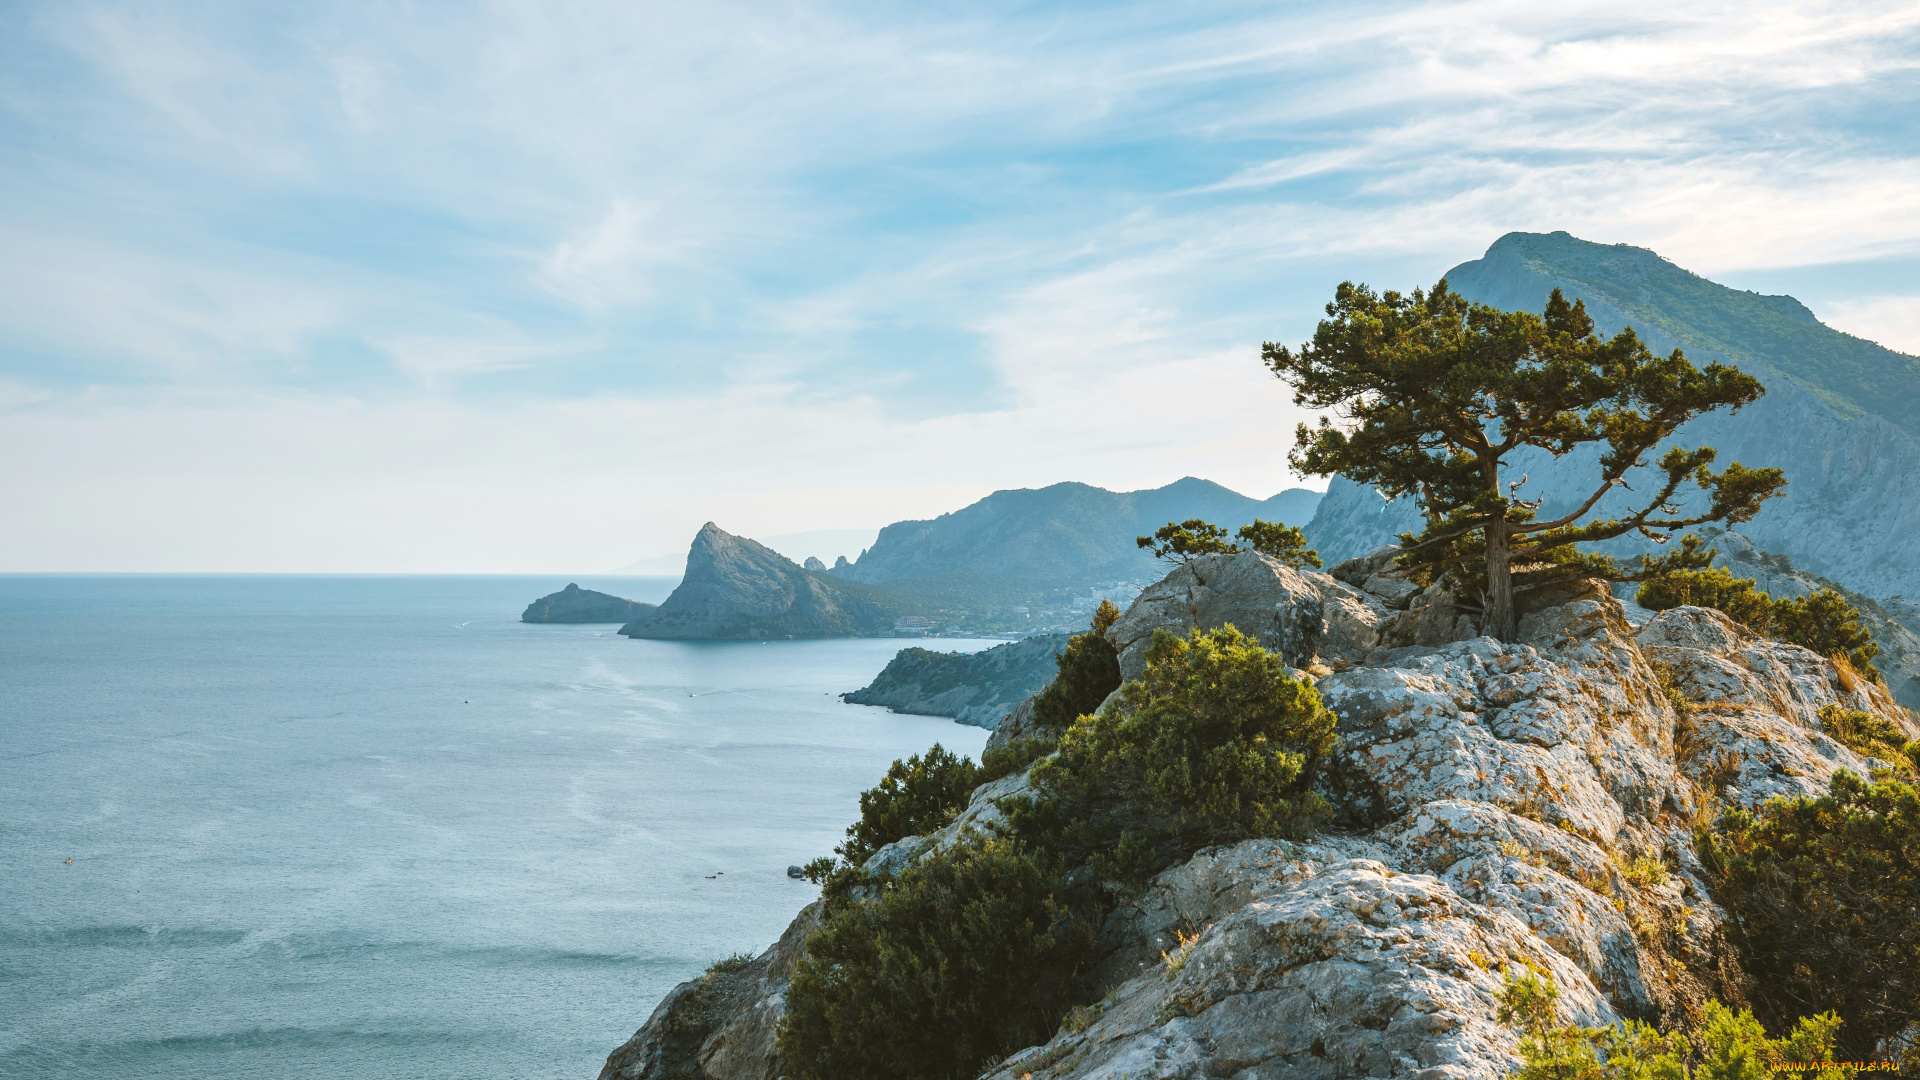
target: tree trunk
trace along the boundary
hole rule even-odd
[[[1514,595],[1511,570],[1511,555],[1507,522],[1503,519],[1490,522],[1486,527],[1486,583],[1482,632],[1503,642],[1512,642],[1515,632]]]

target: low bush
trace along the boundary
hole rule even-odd
[[[1054,751],[1058,744],[1057,739],[1044,735],[1010,740],[1005,746],[989,748],[983,752],[979,778],[980,784],[989,783],[1029,768],[1032,763]]]
[[[978,783],[978,769],[970,759],[952,754],[936,743],[925,755],[894,761],[879,784],[860,795],[861,819],[847,830],[847,840],[835,850],[848,863],[857,867],[881,847],[906,837],[923,834],[947,825],[967,804],[971,793]]]
[[[1844,770],[1834,775],[1829,794],[1816,799],[1772,800],[1757,812],[1733,809],[1697,840],[1702,859],[1712,878],[1714,899],[1730,912],[1728,932],[1754,982],[1753,1002],[1762,1019],[1777,1029],[1797,1016],[1832,1010],[1846,1022],[1840,1038],[1843,1055],[1858,1060],[1872,1056],[1877,1042],[1920,1022],[1920,788],[1893,779],[1871,784]]]
[[[1822,589],[1807,596],[1773,601],[1773,636],[1780,640],[1805,647],[1823,656],[1846,658],[1856,670],[1874,679],[1880,675],[1871,662],[1880,651],[1870,632],[1860,624],[1860,611],[1832,589]]]
[[[1839,593],[1826,587],[1804,597],[1777,599],[1755,589],[1756,582],[1717,567],[1701,569],[1683,569],[1660,574],[1645,581],[1636,593],[1636,604],[1654,611],[1683,606],[1715,608],[1756,633],[1805,648],[1847,664],[1870,679],[1879,679],[1879,673],[1871,662],[1880,652],[1870,630],[1861,624],[1861,611]]]
[[[1724,568],[1711,567],[1677,571],[1652,578],[1641,585],[1634,599],[1640,606],[1657,611],[1683,606],[1709,607],[1718,610],[1757,633],[1766,634],[1770,629],[1774,613],[1774,603],[1766,593],[1755,591],[1755,580],[1735,576]]]
[[[1841,1020],[1830,1012],[1799,1020],[1786,1038],[1771,1038],[1749,1010],[1736,1012],[1717,1001],[1707,1001],[1701,1010],[1701,1020],[1691,1039],[1680,1033],[1664,1033],[1645,1023],[1629,1020],[1613,1027],[1589,1028],[1559,1023],[1556,1008],[1558,989],[1550,980],[1531,972],[1509,977],[1499,1000],[1498,1020],[1521,1029],[1522,1068],[1511,1074],[1512,1080],[1763,1080],[1785,1062],[1829,1062]],[[1843,1080],[1844,1071],[1830,1067],[1812,1071],[1816,1080]]]
[[[1077,717],[1058,739],[1047,733],[996,751],[981,771],[938,750],[896,766],[862,801],[863,817],[841,850],[845,863],[823,858],[807,865],[807,876],[823,885],[824,920],[795,970],[778,1039],[786,1075],[796,1080],[972,1077],[987,1060],[1047,1039],[1060,1024],[1091,1024],[1091,1013],[1069,1009],[1091,1002],[1096,937],[1119,885],[1175,862],[1205,844],[1254,836],[1300,834],[1329,811],[1310,789],[1318,763],[1334,746],[1334,722],[1310,685],[1289,678],[1283,661],[1231,627],[1181,638],[1161,632],[1147,652],[1145,677],[1124,689],[1119,705],[1096,715],[1091,711],[1113,688],[1082,677],[1100,656],[1114,660],[1103,633],[1118,611],[1108,611],[1062,660],[1058,686],[1077,693]],[[883,843],[945,823],[966,798],[965,783],[1025,766],[1036,757],[1033,794],[1003,801],[1009,823],[990,838],[971,833],[889,876],[860,869],[859,862]]]
[[[973,1077],[990,1058],[1049,1039],[1074,1002],[1080,976],[1094,959],[1094,942],[1105,909],[1076,904],[1072,885],[1012,838],[968,838],[946,850],[926,857],[875,888],[877,896],[831,903],[823,926],[809,940],[792,978],[777,1043],[788,1075],[796,1080],[944,1080]]]
[[[1119,609],[1109,600],[1103,600],[1095,613],[1091,631],[1072,638],[1057,660],[1058,674],[1034,699],[1034,723],[1045,732],[1057,734],[1071,725],[1079,716],[1093,712],[1121,683],[1117,652],[1105,633],[1120,617]]]
[[[1148,650],[1143,678],[1126,686],[1116,707],[1080,718],[1061,738],[1057,754],[1033,766],[1036,796],[1011,808],[1016,831],[1060,853],[1069,865],[1086,860],[1103,876],[1137,880],[1207,845],[1253,837],[1303,834],[1331,811],[1311,789],[1317,766],[1335,745],[1334,720],[1311,685],[1289,677],[1284,661],[1230,625],[1214,631],[1193,630],[1185,640],[1159,630]]]
[[[1837,704],[1829,704],[1818,712],[1826,734],[1858,754],[1888,762],[1897,774],[1908,779],[1915,778],[1914,765],[1906,751],[1907,742],[1903,733],[1890,721],[1874,713],[1843,708]]]

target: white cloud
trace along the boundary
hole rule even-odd
[[[1341,276],[1418,286],[1513,228],[1643,245],[1701,273],[1846,262],[1920,252],[1920,144],[1885,116],[1907,106],[1920,52],[1920,11],[1910,3],[1521,3],[1490,0],[1259,10],[1155,5],[998,17],[837,7],[558,5],[513,1],[482,8],[324,6],[266,21],[240,4],[175,10],[109,3],[45,9],[0,55],[0,118],[31,134],[0,152],[0,462],[29,528],[0,536],[0,568],[593,569],[676,548],[706,518],[752,534],[862,525],[950,510],[996,487],[1077,479],[1130,489],[1197,473],[1259,495],[1283,487],[1293,411],[1254,357],[1260,339],[1298,340]],[[1909,350],[1920,344],[1907,298],[1878,296],[1822,311],[1829,324]],[[926,356],[873,329],[898,325],[962,343]],[[75,66],[42,84],[32,72],[58,54]]]
[[[1888,348],[1911,355],[1920,355],[1920,295],[1888,295],[1841,301],[1833,301],[1820,305],[1817,314],[1823,323],[1861,338],[1876,342]]]

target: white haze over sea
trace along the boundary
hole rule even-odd
[[[521,607],[565,579],[484,577],[0,576],[0,1035],[0,1074],[12,1078],[131,1076],[158,1078],[590,1078],[671,986],[727,953],[763,949],[816,890],[784,869],[829,851],[888,762],[937,742],[977,757],[986,731],[842,703],[833,695],[865,684],[905,642],[653,643],[618,638],[612,626],[530,626],[516,622]],[[582,585],[658,601],[670,579],[579,580]]]

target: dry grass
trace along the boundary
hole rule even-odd
[[[1641,888],[1654,887],[1665,884],[1668,879],[1668,870],[1661,860],[1645,856],[1630,858],[1617,850],[1609,854],[1623,877],[1630,883]]]
[[[1863,684],[1871,685],[1871,681],[1856,668],[1845,654],[1834,654],[1828,658],[1834,666],[1837,683],[1844,692],[1850,695],[1857,693]]]
[[[1175,935],[1179,943],[1179,947],[1171,952],[1163,951],[1162,956],[1166,966],[1165,977],[1170,980],[1185,967],[1195,946],[1201,937],[1198,931],[1188,934],[1177,931]]]

